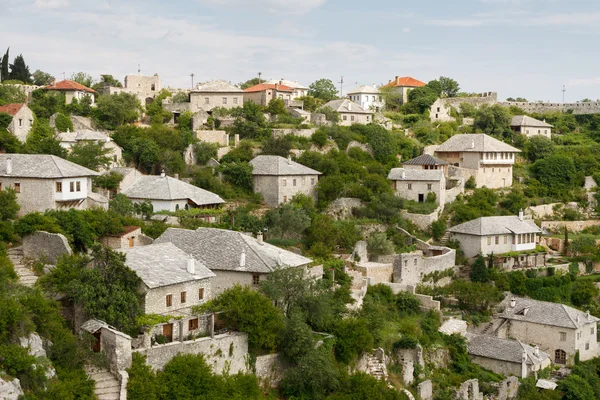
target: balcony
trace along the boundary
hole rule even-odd
[[[497,158],[499,159],[481,159],[480,161],[480,165],[511,165],[515,162],[514,158],[510,159],[503,159]]]

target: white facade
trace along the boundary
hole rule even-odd
[[[359,104],[364,110],[378,112],[382,110],[384,106],[383,96],[379,92],[378,88],[367,86],[361,86],[352,91],[348,93],[348,98],[355,103]]]

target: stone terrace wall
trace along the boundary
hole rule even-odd
[[[23,240],[23,252],[25,258],[36,259],[41,259],[55,265],[59,257],[65,254],[71,255],[72,251],[69,245],[68,241],[64,235],[60,234],[49,233],[44,231],[39,231],[27,236]]]
[[[289,135],[291,135],[309,138],[315,133],[316,129],[312,128],[313,129],[272,129],[273,136],[276,137],[281,137]]]
[[[573,114],[596,114],[600,113],[600,102],[574,103],[545,103],[523,102],[499,102],[498,104],[506,107],[515,106],[523,110],[528,113],[542,113],[550,111],[558,111],[565,112],[569,110],[573,110]]]
[[[248,352],[248,338],[246,333],[232,332],[214,336],[214,338],[207,337],[183,342],[174,342],[162,345],[158,345],[153,347],[133,350],[148,357],[146,363],[154,369],[162,369],[172,358],[178,354],[203,354],[207,362],[212,368],[214,373],[221,374],[227,367],[232,375],[240,371],[246,371],[246,356]]]
[[[586,228],[596,226],[600,226],[600,220],[586,220],[582,221],[541,221],[541,228],[544,229],[554,231],[563,231],[565,226],[569,231],[574,232],[579,232]]]
[[[229,146],[229,136],[226,131],[220,130],[197,130],[196,135],[197,139],[206,142],[211,143],[215,143],[221,146]]]
[[[439,217],[438,212],[439,209],[430,214],[419,214],[409,213],[404,210],[401,211],[402,217],[410,221],[420,229],[423,230],[429,230],[431,223],[437,221]]]
[[[256,357],[255,370],[255,375],[262,379],[265,383],[271,387],[275,387],[282,380],[286,367],[281,359],[279,352],[275,354],[269,354]]]

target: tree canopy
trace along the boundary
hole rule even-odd
[[[326,102],[336,99],[338,92],[333,82],[329,79],[319,79],[309,85],[308,95]]]

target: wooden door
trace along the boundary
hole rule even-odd
[[[129,237],[128,240],[129,248],[133,248],[134,246],[134,237],[132,236],[133,237]]]
[[[165,336],[167,340],[167,342],[172,342],[173,332],[173,324],[171,323],[172,324],[167,324],[163,325],[163,336]]]

